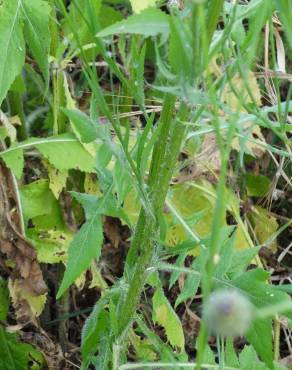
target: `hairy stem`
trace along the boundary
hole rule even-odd
[[[153,218],[150,213],[146,214],[143,208],[141,211],[129,254],[127,260],[125,273],[125,277],[129,282],[129,288],[126,296],[119,307],[119,316],[121,319],[118,334],[118,341],[126,336],[138,306],[140,298],[146,279],[146,270],[151,261],[155,251],[155,244],[153,240],[159,231],[159,226],[158,217],[162,213],[164,204],[172,174],[174,169],[176,160],[184,138],[186,128],[178,120],[185,120],[188,112],[187,108],[183,103],[178,114],[179,119],[174,119],[173,115],[175,104],[175,98],[171,96],[167,96],[165,102],[160,124],[161,126],[161,131],[153,152],[152,160],[148,184],[151,202],[155,216]]]

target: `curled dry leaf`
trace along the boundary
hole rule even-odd
[[[21,220],[19,214],[18,203],[12,173],[0,162],[0,246],[1,258],[4,258],[3,265],[7,264],[8,260],[13,267],[10,276],[11,286],[17,285],[19,289],[23,294],[14,295],[13,303],[16,310],[17,319],[22,323],[26,323],[34,319],[34,311],[28,301],[27,297],[35,298],[43,295],[47,290],[43,277],[42,272],[36,258],[36,251],[29,241],[25,239],[22,233]]]

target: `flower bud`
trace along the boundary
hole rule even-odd
[[[236,290],[231,290],[226,289],[212,292],[204,304],[203,311],[203,317],[210,333],[215,335],[227,337],[234,337],[243,335],[248,329],[252,320],[253,312],[253,307],[249,300],[242,294]]]

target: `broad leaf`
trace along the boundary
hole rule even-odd
[[[250,215],[251,220],[254,227],[254,231],[260,244],[266,243],[277,231],[279,226],[276,218],[266,209],[259,206],[254,206]],[[277,245],[276,241],[268,246],[274,251],[277,249]]]
[[[11,169],[18,180],[19,179],[20,179],[22,175],[24,166],[24,160],[23,151],[20,149],[16,149],[12,151],[8,151],[5,155],[4,153],[2,157],[7,167]],[[15,147],[14,143],[11,147],[11,148]]]
[[[261,197],[266,195],[269,190],[271,183],[271,182],[268,178],[268,177],[261,175],[255,175],[252,173],[247,173],[245,177],[246,177],[246,181],[247,195],[250,196]]]
[[[60,222],[61,215],[59,205],[57,201],[49,188],[49,184],[48,180],[44,179],[39,180],[23,186],[20,188],[20,192],[21,200],[25,222],[28,222],[28,220],[33,219],[40,216],[45,216],[45,221],[47,224],[51,221],[47,218],[51,217],[53,222],[52,227],[57,226]]]
[[[72,169],[77,169],[86,172],[94,172],[95,165],[94,164],[94,159],[76,138],[73,134],[69,133],[46,138],[31,138],[16,145],[0,153],[0,155],[9,167],[19,178],[21,174],[22,162],[22,150],[34,147],[39,150],[44,157],[57,169],[61,171]]]
[[[22,9],[24,24],[24,33],[25,39],[31,52],[33,56],[37,62],[43,75],[45,82],[48,83],[49,81],[49,66],[48,62],[50,46],[49,18],[50,16],[50,8],[47,2],[42,0],[26,0],[22,2]]]
[[[57,137],[61,140],[56,142],[53,137],[49,138],[47,143],[34,143],[34,146],[40,151],[43,156],[47,158],[52,165],[59,170],[63,171],[64,170],[72,169],[72,168],[87,172],[94,172],[94,159],[83,147],[75,138],[72,134],[64,134]]]
[[[259,309],[278,304],[282,302],[290,302],[290,298],[286,293],[276,290],[266,282],[270,274],[261,269],[255,269],[247,272],[232,281],[232,285],[244,292],[253,304]],[[255,319],[246,337],[256,350],[264,362],[271,368],[273,367],[272,335],[272,319]],[[292,312],[290,311],[289,315],[291,317]]]
[[[160,34],[167,36],[169,32],[169,18],[166,14],[159,10],[150,8],[145,10],[139,14],[133,15],[126,19],[120,22],[114,24],[104,29],[96,35],[99,37],[104,37],[116,34],[140,34],[146,37],[150,36],[154,36]]]
[[[25,45],[22,30],[22,25],[20,21],[21,4],[22,0],[10,0],[8,1],[1,1],[0,6],[0,51],[0,106],[3,101],[10,87],[17,75],[19,75],[24,64],[25,56]]]
[[[57,199],[59,198],[61,191],[62,193],[63,188],[65,188],[68,175],[68,171],[66,170],[61,171],[56,169],[55,167],[48,163],[47,162],[46,167],[48,172],[48,176],[50,181],[49,185],[51,190],[56,198]]]
[[[99,259],[103,237],[101,217],[99,214],[95,214],[84,224],[74,238],[69,247],[68,254],[68,261],[64,276],[60,287],[57,296],[58,299],[80,275],[84,271],[90,266],[91,262],[94,258]]]
[[[68,230],[37,230],[34,232],[30,232],[29,236],[33,241],[34,246],[37,251],[37,258],[39,262],[43,263],[54,264],[52,263],[66,262],[67,260],[68,247],[73,238],[73,234]]]

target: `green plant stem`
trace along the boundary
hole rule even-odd
[[[160,124],[161,128],[160,134],[154,149],[148,183],[151,202],[156,218],[152,218],[150,213],[146,215],[144,209],[141,210],[130,251],[129,251],[125,273],[125,277],[129,282],[129,288],[127,293],[120,305],[118,317],[121,319],[117,337],[117,340],[122,340],[127,334],[139,303],[140,296],[144,287],[146,276],[146,270],[150,263],[155,251],[155,245],[153,240],[159,231],[159,225],[158,218],[162,211],[171,178],[177,157],[179,153],[186,129],[178,120],[172,118],[175,105],[175,98],[168,95],[166,98]],[[183,103],[178,115],[180,119],[185,118],[188,110]]]
[[[17,127],[17,138],[20,142],[28,138],[25,121],[25,116],[23,106],[22,97],[20,93],[12,91],[9,91],[8,95],[9,101],[10,111],[11,115],[16,115],[20,118],[21,125]]]
[[[280,321],[278,315],[276,315],[274,322],[274,360],[277,362],[279,360],[280,348],[280,336],[281,326]]]
[[[230,144],[234,135],[235,127],[235,121],[237,117],[236,113],[231,121],[225,138],[221,137],[219,120],[218,117],[218,113],[216,109],[216,100],[214,92],[209,81],[210,95],[213,99],[214,110],[213,114],[216,137],[222,161],[220,175],[216,195],[216,203],[213,216],[211,236],[209,247],[209,254],[205,269],[206,273],[203,275],[202,282],[203,299],[206,300],[213,287],[213,278],[216,265],[215,260],[217,254],[220,253],[220,240],[221,220],[225,217],[226,203],[225,185],[227,173],[230,148]],[[207,340],[207,329],[205,323],[202,321],[197,344],[197,363],[196,370],[200,370],[203,361]]]
[[[48,0],[51,7],[51,14],[49,26],[50,28],[51,42],[50,53],[54,58],[52,74],[53,100],[53,134],[56,135],[65,132],[66,128],[65,125],[66,121],[66,117],[60,109],[61,106],[62,108],[65,104],[65,98],[63,85],[64,81],[63,72],[59,65],[58,58],[59,33],[58,29],[56,9],[55,0]]]
[[[53,77],[52,81],[53,87],[53,134],[55,135],[66,132],[66,117],[60,109],[62,107],[65,105],[65,98],[63,85],[64,79],[63,75],[63,71],[59,69],[59,65],[55,64],[53,72]]]

